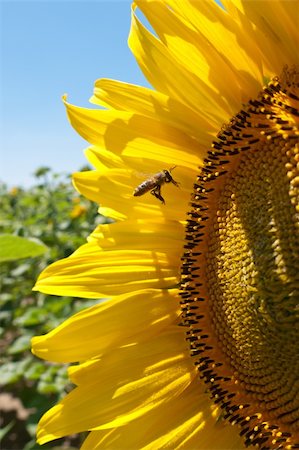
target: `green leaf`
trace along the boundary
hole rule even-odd
[[[34,176],[37,178],[38,178],[45,175],[51,171],[51,169],[49,167],[43,166],[39,168],[34,172]]]
[[[36,325],[45,321],[48,315],[48,312],[46,308],[43,308],[31,306],[32,307],[28,307],[26,311],[23,311],[22,315],[18,317],[14,320],[14,325],[19,326],[32,326]]]
[[[23,373],[26,367],[26,362],[28,366],[28,360],[24,360],[25,364],[22,363],[24,362],[9,362],[1,365],[0,368],[0,375],[1,383],[2,385],[6,385],[10,383],[14,383],[20,379],[23,375]]]
[[[14,420],[12,421],[6,425],[3,429],[0,430],[0,441],[4,438],[6,434],[10,431],[15,424],[15,421]]]
[[[47,251],[47,247],[39,241],[38,242],[17,236],[13,235],[6,234],[2,234],[0,237],[0,262],[16,260],[24,258],[33,257],[38,256],[43,254]]]
[[[32,380],[38,380],[45,371],[46,369],[45,363],[37,361],[35,362],[33,362],[28,369],[27,369],[25,374],[27,379]]]
[[[18,353],[22,352],[30,348],[31,335],[30,334],[28,335],[24,335],[17,338],[15,340],[10,346],[8,350],[8,354],[12,355]]]

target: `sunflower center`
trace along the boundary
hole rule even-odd
[[[240,424],[246,444],[256,444],[266,448],[294,448],[299,442],[299,232],[299,133],[298,129],[299,81],[298,69],[284,70],[283,75],[269,83],[257,100],[251,101],[220,133],[195,184],[182,267],[182,312],[192,355],[201,377],[206,382],[215,402],[220,403],[229,421]]]
[[[292,200],[298,204],[299,192],[299,171],[296,166],[296,158],[299,164],[299,153],[282,140],[272,144],[266,144],[244,155],[235,171],[228,177],[219,197],[218,209],[209,234],[209,244],[206,256],[206,278],[213,328],[223,350],[241,379],[250,391],[262,394],[263,401],[267,401],[267,391],[271,392],[282,384],[287,391],[295,373],[299,374],[299,343],[298,334],[299,304],[298,237],[299,215]],[[267,388],[265,389],[265,375],[267,379]],[[286,165],[292,169],[287,171]]]

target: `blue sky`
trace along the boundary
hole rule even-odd
[[[67,93],[69,101],[80,106],[89,106],[88,100],[92,93],[94,81],[98,78],[112,78],[139,84],[148,85],[127,45],[127,40],[130,24],[130,0],[89,1],[55,0],[24,1],[0,0],[1,16],[1,103],[0,180],[10,185],[30,186],[34,181],[32,174],[39,166],[48,166],[59,172],[74,172],[86,163],[83,150],[88,144],[69,126],[61,99],[62,94]]]

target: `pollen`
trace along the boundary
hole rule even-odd
[[[299,199],[299,68],[289,68],[285,68],[281,76],[272,80],[255,100],[251,100],[220,132],[195,183],[186,232],[185,252],[182,259],[182,274],[181,299],[183,323],[187,328],[187,338],[200,378],[204,380],[215,403],[220,404],[226,419],[239,426],[246,445],[255,445],[264,449],[299,448]]]

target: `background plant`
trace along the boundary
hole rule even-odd
[[[74,313],[97,302],[85,299],[49,296],[36,292],[32,292],[32,288],[39,273],[52,262],[68,256],[83,243],[96,224],[106,222],[105,218],[97,213],[97,206],[77,194],[71,183],[70,176],[53,173],[49,168],[43,167],[35,171],[37,185],[27,189],[16,187],[9,189],[5,184],[0,184],[0,233],[10,235],[33,239],[47,246],[45,253],[40,256],[1,263],[0,276],[1,291],[0,296],[0,336],[1,354],[0,381],[1,385],[0,406],[3,411],[1,427],[2,449],[18,449],[31,450],[40,448],[35,442],[35,430],[37,422],[41,415],[59,400],[71,387],[68,383],[66,372],[67,368],[41,361],[33,356],[30,351],[30,340],[32,336],[46,333]],[[42,448],[70,448],[79,444],[77,436],[51,445]]]

